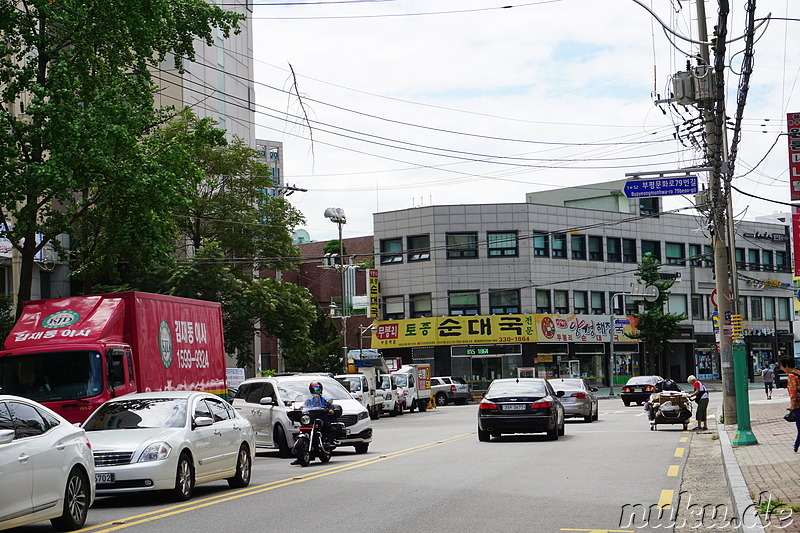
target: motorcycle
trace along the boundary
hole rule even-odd
[[[342,413],[341,406],[329,402],[325,408],[313,408],[300,405],[295,400],[295,410],[288,411],[287,415],[298,427],[294,433],[295,443],[292,452],[297,458],[300,465],[306,467],[316,456],[323,464],[330,461],[332,453],[338,443],[337,439],[344,436],[345,431],[344,424],[335,421]],[[326,431],[325,422],[326,417],[330,422],[328,431]]]

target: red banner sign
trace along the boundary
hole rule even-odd
[[[789,113],[787,116],[788,142],[789,158],[789,169],[791,193],[791,201],[800,201],[800,113]]]
[[[800,206],[792,206],[792,237],[793,247],[792,260],[794,267],[794,276],[800,276]]]

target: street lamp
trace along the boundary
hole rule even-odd
[[[341,277],[341,286],[342,308],[341,314],[342,322],[343,354],[345,366],[347,362],[347,327],[346,323],[348,308],[346,298],[346,286],[343,243],[342,236],[342,227],[346,222],[346,216],[342,208],[329,207],[324,211],[324,216],[337,224],[338,228],[339,242],[339,259],[340,263],[335,267],[340,271]]]

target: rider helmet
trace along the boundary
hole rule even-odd
[[[311,394],[316,394],[321,395],[323,391],[323,387],[321,383],[317,381],[312,381],[309,385],[309,390]]]

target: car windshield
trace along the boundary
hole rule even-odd
[[[582,380],[576,379],[555,379],[549,381],[551,385],[556,391],[561,390],[566,390],[583,389]]]
[[[628,380],[627,385],[650,385],[654,384],[657,380],[654,376],[640,376],[636,377],[633,377]]]
[[[28,354],[17,356],[0,357],[0,393],[22,396],[38,402],[43,402],[89,398],[96,396],[103,391],[103,372],[101,354],[95,351],[67,351],[61,352]]]
[[[277,388],[281,396],[284,401],[298,401],[300,396],[304,400],[310,397],[309,385],[312,381],[316,381],[322,384],[323,388],[323,392],[322,396],[327,399],[338,400],[352,399],[349,392],[338,382],[334,379],[317,377],[304,380],[293,379],[291,380],[281,380],[277,382]]]
[[[547,395],[547,390],[543,381],[504,381],[500,382],[495,382],[491,384],[487,392],[487,397],[499,397],[519,395],[534,396],[542,396]]]
[[[138,398],[134,399],[107,402],[100,407],[85,423],[83,427],[87,431],[122,429],[132,429],[170,427],[182,427],[186,424],[187,398]]]

